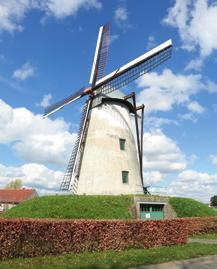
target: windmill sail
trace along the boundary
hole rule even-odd
[[[95,86],[93,90],[98,94],[102,93],[106,94],[123,87],[129,83],[133,81],[144,74],[150,71],[170,58],[171,56],[172,41],[169,40],[155,48],[139,57],[129,63],[114,71],[110,74],[97,81]]]
[[[46,117],[51,114],[62,108],[67,105],[80,98],[86,94],[85,92],[85,88],[84,87],[80,89],[68,97],[52,105],[47,107],[45,110],[44,115],[44,117]]]
[[[108,52],[110,43],[110,24],[108,23],[100,28],[97,42],[94,59],[91,73],[90,82],[93,85],[91,86],[95,86],[95,82],[101,78],[105,75],[105,69],[107,61],[108,56]]]
[[[89,99],[85,104],[82,110],[82,115],[80,123],[79,131],[77,137],[67,168],[67,169],[60,187],[61,190],[68,190],[73,189],[73,193],[76,193],[77,181],[78,180],[77,176],[79,172],[81,159],[82,157],[84,146],[83,144],[85,140],[86,130],[88,118],[88,116],[90,109],[91,100]]]

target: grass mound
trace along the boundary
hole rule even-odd
[[[185,198],[171,197],[169,201],[170,203],[173,207],[176,212],[178,217],[198,217],[213,216],[217,216],[217,211],[214,209],[210,208],[206,205],[202,203],[195,200],[189,198]]]
[[[133,203],[133,196],[89,196],[85,195],[81,196],[63,195],[57,195],[55,196],[49,196],[37,197],[27,201],[13,208],[2,215],[2,217],[14,217],[43,218],[72,219],[132,219],[130,208]]]

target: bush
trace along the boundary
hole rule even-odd
[[[196,235],[210,233],[217,233],[217,217],[200,217],[196,218],[190,218],[186,219],[186,221],[188,224],[189,235]]]
[[[104,220],[100,221],[94,220],[61,220],[17,219],[0,219],[0,259],[14,258],[20,256],[25,257],[29,257],[47,255],[53,255],[72,252],[77,253],[88,251],[98,251],[111,249],[116,250],[120,250],[133,247],[136,248],[147,248],[159,246],[166,246],[186,243],[189,228],[187,223],[184,219],[179,219],[159,221],[114,221]]]
[[[217,195],[215,195],[210,198],[210,202],[211,206],[217,206]]]

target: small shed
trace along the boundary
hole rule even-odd
[[[0,212],[3,212],[21,203],[38,195],[35,189],[26,189],[22,188],[24,189],[0,189]]]

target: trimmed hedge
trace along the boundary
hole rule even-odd
[[[110,221],[104,220],[100,221],[94,220],[61,220],[17,219],[0,219],[0,260],[17,257],[29,257],[47,255],[54,255],[62,253],[70,253],[68,252],[78,253],[86,251],[98,251],[111,249],[116,250],[120,250],[133,247],[136,248],[147,248],[159,246],[166,246],[186,243],[188,234],[188,225],[186,221],[182,219],[178,219],[159,221],[142,221],[138,220],[132,221]]]
[[[194,235],[210,233],[217,233],[217,217],[196,217],[194,218],[187,218],[186,220],[188,224],[189,236]]]

